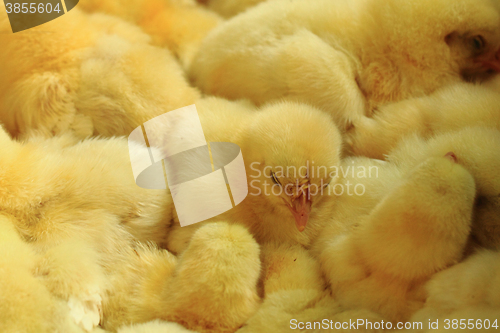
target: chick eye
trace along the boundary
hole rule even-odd
[[[275,184],[280,185],[281,185],[279,181],[275,175],[274,172],[271,172],[271,173],[270,177]]]
[[[480,35],[476,36],[475,36],[472,41],[474,50],[477,52],[482,51],[486,44],[484,38]]]

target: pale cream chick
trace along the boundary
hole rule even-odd
[[[326,211],[325,189],[332,180],[328,171],[330,167],[337,166],[340,160],[341,140],[340,133],[327,115],[312,107],[294,102],[284,102],[267,105],[258,110],[241,102],[229,102],[212,98],[208,103],[197,101],[197,106],[207,141],[228,141],[238,144],[241,148],[246,170],[249,193],[243,201],[231,210],[215,218],[246,225],[260,244],[268,242],[299,244],[307,247],[316,236]],[[184,227],[175,224],[169,236],[169,249],[176,253],[180,253],[186,245],[192,233],[199,225]],[[231,103],[239,105],[230,109]]]
[[[34,250],[38,246],[29,246],[22,241],[15,229],[14,220],[1,217],[0,224],[2,235],[0,242],[4,256],[1,261],[0,269],[8,274],[1,279],[8,288],[3,291],[2,332],[58,332],[90,332],[99,324],[107,330],[115,331],[118,326],[143,322],[160,318],[176,322],[203,332],[233,332],[247,320],[258,308],[257,281],[260,272],[259,247],[243,226],[211,223],[198,230],[189,249],[178,259],[165,250],[158,250],[152,245],[125,243],[113,253],[102,253],[98,256],[89,252],[90,248],[83,242],[79,240],[53,247],[38,254]],[[114,263],[105,276],[100,271],[99,264],[110,260]],[[145,326],[181,330],[178,324],[153,324]],[[91,283],[95,283],[95,294],[82,294]],[[129,327],[128,332],[137,328]]]
[[[363,116],[370,116],[376,107],[388,103],[428,94],[444,85],[469,79],[483,78],[491,71],[500,71],[500,15],[496,0],[443,0],[379,1],[375,0],[339,1],[324,0],[302,1],[281,0],[262,4],[218,26],[206,38],[190,69],[191,78],[204,92],[233,99],[248,98],[258,104],[285,97],[309,103],[328,112],[342,129],[348,128],[349,124],[370,121]]]
[[[393,322],[408,320],[413,313],[423,306],[425,299],[423,283],[435,273],[459,261],[463,256],[471,228],[475,189],[474,179],[465,169],[455,162],[453,155],[444,154],[439,157],[432,157],[403,172],[390,163],[381,164],[376,178],[363,178],[356,175],[360,183],[364,184],[365,191],[364,195],[344,195],[336,200],[337,207],[351,207],[351,213],[347,208],[334,211],[329,222],[321,232],[321,236],[312,250],[318,257],[335,299],[339,302],[340,306],[350,309],[368,309]],[[363,157],[359,165],[374,163]],[[355,177],[344,177],[343,183]],[[365,204],[359,204],[366,196]],[[380,188],[379,183],[385,184]]]
[[[12,35],[6,13],[0,13],[0,42],[2,49],[0,56],[0,120],[13,137],[22,138],[38,135],[49,137],[69,131],[82,138],[92,135],[113,136],[127,135],[138,126],[157,115],[191,104],[199,97],[198,91],[189,85],[179,64],[168,50],[149,45],[150,37],[137,27],[117,18],[101,14],[90,15],[79,11],[80,5],[56,20]]]

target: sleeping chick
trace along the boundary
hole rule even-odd
[[[496,79],[481,85],[466,83],[458,83],[446,86],[427,96],[409,99],[385,105],[379,108],[373,117],[373,121],[360,121],[353,131],[349,131],[347,139],[351,150],[355,155],[360,155],[383,159],[404,137],[414,133],[424,138],[428,138],[436,134],[457,130],[470,126],[481,126],[492,127],[500,130],[500,89],[495,86],[500,80]]]
[[[220,325],[218,332],[234,331],[256,310],[259,302],[256,283],[260,272],[259,247],[252,237],[242,225],[208,224],[196,232],[184,255],[178,259],[166,250],[157,250],[154,245],[140,245],[137,241],[163,244],[172,218],[173,203],[167,191],[143,189],[135,185],[130,164],[128,141],[124,138],[102,139],[90,139],[72,145],[72,140],[59,137],[40,141],[16,142],[3,130],[0,134],[0,145],[3,157],[0,163],[0,209],[6,214],[12,215],[15,229],[41,255],[34,268],[47,291],[69,306],[69,315],[86,329],[99,323],[101,308],[104,316],[101,325],[107,329],[115,329],[125,324],[137,323],[155,319],[174,321],[195,329],[205,330]]]
[[[394,166],[388,163],[381,165],[377,179],[363,179],[368,197],[366,203],[359,208],[354,204],[365,199],[364,194],[356,198],[345,195],[336,200],[340,211],[335,210],[314,246],[313,252],[320,261],[322,269],[331,288],[333,296],[342,307],[349,309],[368,309],[382,316],[385,321],[407,321],[412,314],[423,306],[425,299],[423,283],[435,273],[461,260],[470,233],[475,190],[474,180],[470,174],[451,157],[444,155],[428,158],[405,173],[392,172]],[[383,190],[376,187],[380,182],[386,183]],[[371,196],[378,196],[378,202],[374,204]]]
[[[88,12],[100,12],[116,16],[135,24],[152,37],[154,44],[159,46],[166,47],[176,55],[184,65],[187,65],[203,39],[209,31],[222,21],[220,17],[213,12],[205,9],[194,1],[190,0],[129,0],[125,1],[117,0],[87,0],[79,3],[78,7]]]
[[[491,0],[444,0],[380,1],[374,0],[338,1],[324,0],[302,1],[283,0],[266,2],[216,27],[205,40],[190,69],[192,80],[205,92],[233,99],[248,98],[258,104],[285,97],[309,103],[330,113],[342,130],[370,115],[380,105],[430,93],[444,85],[465,80],[481,79],[491,72],[500,70],[500,8]]]
[[[81,139],[91,135],[114,136],[127,135],[138,126],[153,117],[193,103],[199,96],[198,91],[189,86],[178,63],[168,51],[149,45],[150,37],[134,26],[117,18],[101,14],[88,15],[75,8],[57,19],[25,31],[12,34],[5,12],[0,14],[0,41],[2,48],[0,56],[0,120],[13,137],[22,138],[38,135],[49,137],[66,132],[72,132]]]
[[[249,192],[246,198],[231,210],[217,217],[226,221],[241,223],[246,225],[260,244],[268,242],[299,244],[307,247],[317,234],[322,214],[326,214],[324,194],[329,183],[333,185],[336,180],[330,177],[330,168],[336,166],[340,161],[341,138],[339,132],[329,117],[313,107],[293,102],[284,102],[267,105],[258,110],[250,105],[211,98],[207,104],[201,101],[196,102],[207,141],[229,141],[240,145],[245,165]],[[193,231],[200,226],[198,224],[181,228],[177,223],[168,234],[168,248],[175,253],[181,253]],[[231,111],[230,105],[235,105]]]
[[[344,306],[355,307],[364,306],[392,320],[408,319],[411,314],[423,306],[426,296],[423,283],[435,273],[459,261],[479,248],[488,248],[497,251],[500,247],[499,197],[500,189],[497,173],[500,163],[497,152],[500,147],[500,132],[496,129],[481,127],[473,127],[441,134],[427,140],[415,136],[407,138],[389,155],[388,162],[380,162],[378,177],[362,179],[366,190],[362,196],[343,196],[336,199],[333,214],[313,246],[313,254],[320,259],[321,265],[337,300]],[[351,158],[361,164],[370,165],[369,158]],[[409,250],[412,246],[417,246],[416,250]],[[338,183],[347,183],[342,178]],[[438,286],[431,294],[439,291]],[[464,305],[465,312],[470,305]],[[427,229],[426,225],[437,229]],[[439,236],[443,231],[447,236]],[[479,273],[478,282],[483,277]]]
[[[122,262],[123,266],[116,273],[117,279],[112,292],[104,305],[104,321],[103,325],[106,329],[113,330],[125,324],[138,323],[159,319],[176,322],[189,329],[199,332],[223,333],[236,331],[258,308],[257,282],[260,272],[259,247],[253,238],[243,226],[224,223],[207,223],[196,231],[186,251],[178,258],[166,251],[144,246],[138,246],[133,254]]]
[[[474,208],[474,216],[470,242],[470,246],[500,250],[500,179],[497,172],[500,167],[500,157],[498,153],[500,146],[500,131],[492,128],[480,127],[472,127],[456,131],[440,134],[427,140],[417,137],[411,137],[406,139],[389,155],[388,160],[402,170],[409,170],[429,157],[443,156],[449,152],[453,152],[458,163],[467,169],[475,179],[476,187],[476,196]]]

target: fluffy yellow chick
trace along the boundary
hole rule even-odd
[[[497,152],[500,148],[500,131],[492,128],[480,127],[470,127],[458,131],[441,134],[427,140],[417,137],[409,138],[403,141],[389,156],[389,160],[400,168],[408,170],[430,157],[443,156],[449,152],[453,152],[458,164],[466,168],[474,178],[476,185],[476,197],[474,209],[474,217],[471,241],[471,247],[479,246],[494,249],[500,249],[500,180],[498,176],[498,170],[500,166],[500,157]]]
[[[0,206],[3,211],[17,218],[17,227],[21,232],[24,238],[42,247],[54,245],[68,239],[91,239],[96,248],[104,252],[112,250],[129,237],[124,236],[130,232],[139,240],[160,242],[164,239],[172,214],[172,202],[165,191],[142,189],[135,184],[130,165],[127,141],[120,138],[87,140],[72,146],[62,147],[60,139],[56,138],[43,141],[18,142],[11,139],[5,131],[1,129],[0,138],[3,159],[0,163]]]
[[[468,330],[486,328],[487,323],[483,320],[488,319],[490,330],[495,324],[499,326],[500,302],[500,252],[482,250],[463,262],[453,266],[437,274],[425,285],[429,295],[424,308],[419,311],[412,317],[412,321],[420,321],[424,323],[439,321],[439,326],[442,330],[448,324],[450,329],[454,319],[458,319],[457,326],[465,324]],[[450,319],[449,323],[444,319]]]
[[[260,273],[259,246],[243,226],[224,223],[210,223],[203,226],[196,231],[186,251],[178,258],[164,250],[160,251],[145,247],[138,247],[135,254],[123,262],[124,269],[116,272],[117,280],[110,296],[104,304],[104,328],[113,330],[117,327],[125,324],[146,322],[155,319],[159,319],[181,323],[184,327],[200,332],[235,332],[259,307],[259,298],[257,292],[257,283]]]
[[[295,290],[300,289],[311,290],[315,290],[319,293],[326,289],[326,285],[323,279],[319,263],[301,246],[297,244],[285,244],[267,243],[261,246],[261,257],[263,276],[263,294],[267,297],[271,294],[285,290]]]
[[[87,329],[99,324],[102,310],[104,329],[115,329],[123,325],[158,319],[174,321],[203,332],[217,326],[219,332],[234,331],[256,310],[259,303],[256,284],[260,273],[259,247],[243,225],[209,224],[197,231],[183,256],[179,260],[165,250],[160,251],[151,246],[134,245],[137,240],[163,243],[172,217],[172,202],[166,191],[143,189],[135,185],[130,164],[127,140],[122,138],[106,139],[91,139],[75,144],[69,139],[58,137],[42,141],[16,142],[2,130],[0,138],[3,158],[0,164],[0,207],[4,213],[12,215],[14,226],[40,255],[35,267],[48,293],[64,303],[73,321]]]
[[[168,51],[149,45],[150,37],[134,26],[117,18],[101,14],[90,15],[79,11],[77,7],[59,18],[28,30],[12,34],[5,12],[0,12],[0,42],[2,49],[0,56],[0,121],[14,137],[29,137],[35,135],[52,136],[69,130],[81,138],[91,135],[116,136],[127,135],[138,126],[153,117],[193,103],[199,96],[198,91],[189,86],[178,63]]]
[[[121,18],[137,25],[145,32],[152,36],[153,43],[159,46],[166,47],[170,50],[181,60],[183,64],[188,64],[199,45],[208,32],[218,25],[222,20],[218,15],[213,12],[202,7],[193,0],[129,0],[125,1],[119,0],[87,0],[79,3],[79,8],[89,12],[100,12],[110,14]]]
[[[402,101],[385,105],[379,108],[373,117],[373,121],[361,121],[348,135],[347,140],[353,154],[383,159],[405,136],[415,133],[422,137],[428,138],[436,134],[457,130],[470,126],[483,126],[492,127],[500,130],[500,89],[495,86],[500,80],[497,79],[482,85],[466,83],[459,83],[446,86],[427,96],[409,99]]]
[[[2,255],[0,259],[0,283],[2,287],[0,293],[0,331],[7,333],[25,332],[30,333],[82,333],[90,330],[95,324],[90,322],[80,326],[69,304],[52,293],[49,287],[53,286],[50,280],[56,275],[66,275],[63,268],[59,272],[55,272],[49,267],[55,258],[48,253],[41,255],[31,246],[23,241],[15,228],[15,219],[2,214],[0,218],[0,251]],[[60,286],[63,290],[67,285],[68,281],[62,281],[64,283]],[[79,319],[88,319],[83,312]],[[84,253],[78,253],[83,257],[83,261],[87,261]],[[99,320],[99,315],[97,311],[97,324]],[[59,254],[60,258],[66,254]]]
[[[370,311],[362,309],[348,310],[343,308],[331,297],[330,292],[326,290],[326,285],[318,261],[310,255],[308,251],[298,244],[287,244],[268,243],[261,245],[262,279],[261,283],[264,297],[263,302],[256,314],[250,318],[239,332],[288,332],[292,329],[336,329],[335,323],[359,319],[375,321],[381,321],[380,317]]]
[[[318,257],[334,297],[342,307],[349,309],[368,309],[393,322],[408,320],[413,313],[423,306],[425,299],[423,283],[435,273],[459,261],[462,257],[469,237],[475,193],[474,178],[449,155],[429,158],[405,173],[393,172],[394,166],[389,163],[379,165],[379,172],[371,178],[361,178],[357,175],[342,178],[341,184],[357,178],[364,187],[364,194],[352,195],[345,194],[338,198],[336,204],[339,210],[334,211],[329,222],[321,232],[313,252]],[[365,206],[358,203],[364,199],[367,194]],[[381,188],[377,187],[381,183],[387,184]]]
[[[285,97],[310,103],[330,113],[340,127],[345,128],[371,115],[375,108],[386,103],[429,94],[443,85],[468,79],[482,78],[491,71],[500,71],[500,13],[494,0],[438,0],[382,1],[373,0],[335,1],[327,0],[297,1],[281,0],[262,4],[218,26],[206,38],[191,66],[190,74],[194,82],[205,92],[233,99],[248,98],[258,104]]]
[[[85,328],[90,329],[99,323],[102,299],[109,288],[105,275],[113,272],[122,260],[122,249],[129,247],[133,239],[161,243],[164,239],[172,217],[172,201],[165,191],[139,189],[134,182],[128,151],[128,145],[125,139],[104,139],[88,140],[72,146],[73,139],[57,138],[39,141],[21,142],[13,141],[2,128],[0,132],[0,145],[3,157],[0,163],[0,208],[4,214],[10,214],[19,233],[42,256],[36,268],[45,286],[50,293],[68,304],[71,314],[76,322]]]
[[[340,133],[328,115],[310,106],[293,102],[284,102],[266,105],[260,109],[237,102],[230,102],[212,98],[207,103],[200,101],[196,103],[207,141],[229,141],[240,145],[245,164],[249,193],[243,201],[231,210],[215,218],[234,223],[241,223],[246,225],[260,244],[268,242],[299,244],[307,247],[317,234],[322,220],[322,214],[326,214],[324,195],[329,184],[332,180],[329,169],[340,162],[341,138]],[[179,254],[186,245],[193,230],[199,227],[198,224],[182,228],[176,223],[169,234],[169,249]],[[228,107],[233,104],[237,104],[233,109]]]

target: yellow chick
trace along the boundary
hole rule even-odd
[[[316,236],[325,210],[324,192],[330,182],[333,186],[335,180],[330,177],[330,168],[338,165],[340,160],[341,138],[339,131],[327,115],[310,106],[293,102],[283,102],[266,105],[258,110],[248,104],[211,98],[206,102],[201,100],[196,103],[207,141],[229,141],[240,145],[245,165],[249,192],[246,198],[238,205],[229,211],[215,218],[234,223],[241,223],[247,226],[259,244],[269,242],[299,244],[307,247]],[[187,244],[192,233],[199,225],[183,227],[175,223],[168,237],[168,248],[175,253],[181,253]],[[237,105],[230,109],[231,104]]]
[[[435,273],[459,261],[462,257],[470,234],[475,193],[474,179],[463,167],[457,164],[453,156],[445,153],[439,157],[429,157],[406,172],[394,172],[394,165],[387,163],[378,165],[378,173],[366,178],[349,175],[341,180],[342,185],[356,179],[363,187],[363,193],[341,195],[335,203],[339,211],[334,210],[330,220],[323,230],[312,251],[319,260],[334,297],[344,309],[367,309],[394,323],[408,320],[412,314],[423,306],[425,299],[423,283]],[[365,206],[359,203],[366,199]],[[386,185],[379,188],[380,182]],[[363,158],[359,164],[367,160]]]
[[[97,0],[87,0],[79,3],[78,7],[88,12],[100,12],[116,16],[135,24],[152,37],[153,44],[170,49],[186,67],[204,37],[223,20],[217,14],[204,8],[192,0],[107,0],[103,1]]]
[[[348,173],[338,183],[358,182],[364,186],[363,196],[340,196],[335,202],[332,217],[313,246],[313,253],[319,260],[335,297],[341,305],[353,308],[365,307],[392,321],[406,320],[424,305],[428,292],[432,300],[432,294],[442,295],[438,284],[432,282],[424,289],[424,283],[437,272],[459,261],[477,248],[500,249],[500,244],[498,195],[500,191],[497,172],[500,162],[496,152],[500,146],[500,133],[497,129],[482,127],[472,127],[439,135],[426,140],[416,136],[407,138],[389,155],[388,162],[379,162],[365,158],[351,158],[343,161],[341,167],[345,168],[352,162],[364,167],[379,165],[373,177],[367,178]],[[475,313],[475,304],[465,304],[455,309],[457,314]],[[478,267],[469,276],[483,282],[483,275]],[[449,305],[431,305],[437,312],[448,309]],[[458,275],[459,268],[451,268],[449,276]],[[462,274],[456,278],[465,281],[470,278]],[[439,312],[433,319],[442,318]],[[436,296],[436,302],[442,299]]]
[[[164,191],[142,189],[135,185],[130,164],[127,141],[123,139],[94,139],[71,145],[72,139],[55,138],[41,141],[14,142],[2,128],[0,132],[0,145],[3,157],[0,163],[0,209],[13,217],[14,226],[24,240],[28,241],[41,257],[35,267],[48,292],[66,303],[75,322],[88,330],[99,324],[102,300],[110,286],[106,277],[123,259],[122,249],[129,247],[133,240],[154,241],[160,244],[164,241],[172,216],[172,204],[170,196]]]
[[[500,165],[500,157],[497,152],[500,147],[500,131],[492,128],[482,127],[471,127],[457,131],[441,134],[427,140],[417,137],[411,137],[403,141],[388,157],[389,161],[395,164],[402,170],[408,170],[430,157],[442,156],[452,151],[457,162],[469,171],[474,178],[476,186],[473,226],[471,236],[471,247],[483,247],[500,250],[500,202],[499,198],[500,190],[500,180],[497,172]]]
[[[0,187],[0,206],[3,211],[17,218],[17,228],[24,238],[42,247],[52,246],[68,239],[91,239],[96,248],[104,252],[113,250],[129,237],[125,236],[130,232],[139,240],[161,243],[167,231],[172,214],[172,201],[165,191],[142,189],[135,184],[130,165],[127,141],[120,138],[86,140],[73,146],[61,147],[59,138],[26,142],[18,142],[11,139],[5,131],[1,129],[0,138],[3,159],[0,163]]]
[[[319,294],[326,289],[326,285],[323,279],[319,264],[316,259],[311,256],[306,249],[297,244],[286,244],[266,243],[261,246],[261,257],[263,276],[262,284],[264,297],[268,297],[271,294],[281,291],[304,289],[307,290],[316,290]]]
[[[492,71],[500,71],[500,9],[493,0],[440,0],[382,1],[372,0],[338,1],[324,0],[302,1],[281,0],[266,2],[218,26],[205,39],[190,69],[190,77],[204,92],[233,99],[248,98],[258,104],[284,97],[309,103],[328,112],[342,129],[346,129],[369,116],[380,105],[430,93],[446,84],[483,77]]]
[[[15,219],[5,215],[0,215],[0,251],[2,255],[0,259],[0,283],[2,287],[0,291],[0,331],[7,333],[25,332],[30,333],[81,333],[89,331],[95,326],[93,322],[78,323],[68,303],[51,293],[47,286],[52,285],[49,281],[53,276],[46,276],[47,268],[46,262],[53,258],[46,253],[43,257],[37,253],[33,247],[23,241],[15,228]],[[82,313],[80,319],[87,320],[86,314]]]
[[[348,310],[341,307],[326,289],[326,285],[318,262],[303,246],[296,244],[278,243],[266,243],[261,246],[262,279],[260,283],[264,297],[262,304],[256,314],[250,318],[239,332],[288,332],[292,329],[334,329],[339,327],[334,324],[360,319],[375,321],[380,321],[381,317],[367,310],[362,309]],[[368,328],[367,332],[375,331]]]
[[[256,312],[260,302],[257,292],[257,283],[260,273],[259,246],[243,226],[224,223],[210,223],[203,226],[196,231],[187,249],[178,259],[167,251],[155,250],[149,247],[140,246],[135,249],[136,253],[123,261],[123,267],[116,272],[116,282],[112,291],[104,305],[104,328],[112,330],[123,325],[138,323],[159,319],[178,323],[189,329],[199,332],[234,332],[249,318]]]
[[[77,7],[54,21],[12,35],[6,13],[0,13],[0,42],[2,49],[0,56],[0,120],[13,137],[22,138],[38,135],[48,137],[69,131],[82,138],[92,135],[113,136],[127,135],[138,126],[153,117],[193,103],[199,96],[198,91],[188,85],[180,66],[168,50],[149,45],[150,37],[134,26],[117,18],[101,14],[90,15],[80,11]]]
[[[58,137],[40,141],[16,142],[3,130],[0,137],[3,158],[0,164],[0,207],[4,213],[13,216],[12,225],[40,255],[34,267],[47,294],[63,303],[70,319],[88,331],[100,323],[106,329],[114,330],[123,325],[161,319],[179,323],[195,330],[206,331],[216,327],[218,332],[231,332],[244,323],[258,308],[257,282],[260,272],[259,246],[242,225],[208,224],[197,231],[183,256],[178,259],[167,251],[135,243],[137,241],[163,243],[172,217],[173,204],[167,191],[143,189],[135,185],[130,164],[127,141],[123,138],[103,139],[91,139],[74,144],[72,139]],[[22,278],[21,273],[15,273],[13,283]],[[26,302],[20,299],[19,306]]]

